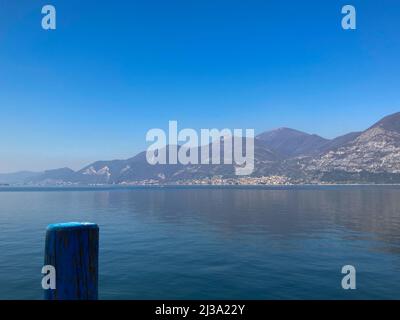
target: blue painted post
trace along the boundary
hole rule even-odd
[[[82,223],[72,222],[68,223],[52,224],[47,227],[45,249],[45,265],[50,265],[55,268],[56,280],[56,289],[45,289],[45,300],[98,300],[98,261],[99,239],[99,229],[97,224],[91,223]]]

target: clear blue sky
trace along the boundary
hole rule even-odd
[[[48,169],[67,166],[77,169],[94,160],[130,157],[146,147],[145,134],[151,128],[166,128],[169,120],[178,120],[179,128],[254,128],[256,133],[282,126],[290,127],[331,138],[344,133],[364,129],[383,116],[400,110],[400,2],[376,0],[349,1],[217,0],[66,1],[0,0],[0,172]],[[349,2],[357,8],[357,31],[341,30],[341,7]],[[57,31],[44,31],[41,27],[41,6],[52,3],[57,9]]]

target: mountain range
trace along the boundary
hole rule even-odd
[[[254,171],[248,179],[259,177],[279,176],[292,183],[400,183],[400,112],[385,117],[362,132],[354,132],[332,139],[326,139],[315,134],[311,134],[288,128],[281,128],[259,134],[255,139]],[[146,159],[146,152],[144,151],[126,160],[97,161],[77,171],[67,168],[46,171],[38,173],[24,172],[0,175],[0,183],[43,185],[50,184],[114,184],[147,183],[164,184],[218,177],[225,179],[236,179],[234,165],[223,164],[219,165],[192,164],[188,165],[177,164],[171,165],[149,165]],[[210,146],[203,146],[199,148],[210,148]]]

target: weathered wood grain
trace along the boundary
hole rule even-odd
[[[98,262],[99,240],[99,229],[96,223],[77,223],[68,223],[52,224],[48,226],[46,234],[45,255],[45,265],[51,265],[55,267],[56,271],[56,289],[51,289],[45,290],[45,299],[50,300],[94,300],[98,299]]]

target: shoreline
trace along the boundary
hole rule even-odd
[[[22,192],[55,191],[96,191],[139,190],[154,189],[152,190],[171,189],[234,189],[241,190],[239,189],[278,190],[303,190],[343,188],[368,188],[375,187],[379,188],[386,187],[393,187],[396,189],[400,188],[400,184],[357,184],[284,184],[280,185],[276,184],[266,185],[249,184],[237,185],[181,185],[177,184],[159,185],[67,185],[63,186],[59,185],[37,186],[20,185],[0,186],[0,192]]]

